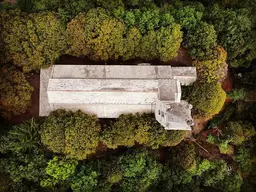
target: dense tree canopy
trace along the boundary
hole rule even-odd
[[[207,20],[208,22],[213,24],[216,31],[218,35],[218,43],[227,51],[228,55],[228,59],[231,60],[238,56],[243,54],[248,49],[248,45],[251,46],[248,42],[252,34],[251,35],[252,24],[248,15],[250,13],[245,9],[232,10],[230,9],[226,10],[221,8],[216,4],[212,7],[210,7],[208,12],[207,13]]]
[[[155,119],[151,114],[145,114],[141,115],[137,114],[135,115],[130,114],[128,115],[121,115],[116,122],[112,123],[109,127],[103,130],[102,136],[102,140],[104,144],[105,144],[110,148],[116,148],[119,146],[127,146],[129,147],[135,145],[135,143],[143,144],[151,147],[156,149],[162,146],[174,146],[178,144],[182,141],[185,136],[186,132],[184,131],[169,131],[164,129]]]
[[[212,83],[213,82],[219,82],[223,81],[227,74],[228,68],[228,66],[226,62],[227,54],[225,50],[221,47],[218,46],[215,50],[211,50],[212,52],[211,56],[209,59],[201,60],[195,60],[193,61],[193,65],[197,68],[198,76],[198,80],[202,82]]]
[[[197,1],[141,0],[4,0],[0,2],[0,61],[1,65],[0,84],[0,115],[10,116],[24,113],[31,102],[31,94],[33,90],[26,79],[30,74],[25,75],[20,71],[37,73],[39,69],[49,67],[63,54],[81,57],[88,57],[92,62],[99,61],[122,63],[152,62],[159,64],[191,65],[196,66],[198,78],[194,85],[184,88],[185,99],[193,105],[192,113],[195,120],[192,132],[180,131],[166,131],[151,114],[122,115],[114,120],[100,120],[100,126],[96,117],[84,113],[59,110],[52,113],[47,117],[35,118],[20,124],[14,125],[18,121],[36,114],[27,113],[14,119],[1,120],[0,155],[0,191],[18,191],[22,192],[33,191],[100,191],[179,192],[222,191],[226,192],[255,191],[256,168],[255,163],[256,151],[255,122],[256,116],[255,99],[256,91],[255,87],[256,77],[254,62],[256,55],[256,2],[249,0],[201,0]],[[229,78],[222,82],[229,68]],[[224,90],[228,90],[228,100]]]
[[[217,44],[217,35],[215,30],[214,29],[213,25],[210,25],[205,22],[201,22],[197,24],[197,26],[189,30],[184,40],[184,45],[189,51],[189,52],[193,59],[201,59],[199,60],[207,59],[211,58],[211,56]]]
[[[60,55],[66,49],[65,38],[65,33],[64,28],[61,24],[57,17],[54,13],[50,12],[35,13],[31,14],[22,13],[16,10],[15,12],[11,11],[10,13],[4,12],[0,14],[2,27],[1,31],[3,36],[4,45],[7,50],[9,60],[14,62],[14,65],[21,66],[24,72],[28,72],[51,66]]]
[[[200,116],[211,117],[214,115],[218,114],[222,108],[226,99],[226,94],[224,90],[222,88],[220,83],[197,83],[192,86],[191,94],[190,92],[189,99],[190,103],[192,104],[197,111]]]
[[[41,128],[41,141],[46,147],[54,152],[66,154],[69,157],[75,158],[80,160],[81,159],[86,159],[88,155],[95,152],[99,141],[99,137],[100,127],[95,116],[88,115],[79,111],[75,112],[59,110],[50,114],[42,125]]]
[[[25,75],[24,74],[13,67],[5,66],[1,66],[0,69],[0,93],[1,91],[0,100],[0,109],[1,115],[2,115],[8,118],[9,117],[13,115],[19,115],[26,112],[27,108],[31,105],[31,96],[33,91],[33,87],[31,86],[27,80]]]

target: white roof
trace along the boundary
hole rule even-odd
[[[196,78],[196,71],[194,67],[189,67],[182,71],[180,68],[176,69],[169,66],[154,66],[104,65],[56,65],[47,69],[41,69],[40,78],[40,116],[47,116],[51,111],[62,108],[72,110],[81,110],[90,114],[95,114],[100,118],[116,118],[120,115],[126,113],[135,113],[154,112],[155,102],[159,98],[165,101],[179,102],[181,94],[180,87],[180,80],[186,84]],[[173,75],[173,70],[176,73]]]

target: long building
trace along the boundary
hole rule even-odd
[[[190,130],[193,123],[191,116],[191,108],[193,107],[186,102],[181,100],[181,85],[188,85],[192,83],[196,80],[196,69],[192,67],[151,66],[145,63],[140,65],[56,65],[47,69],[41,69],[40,78],[40,116],[47,116],[52,111],[57,109],[80,110],[90,114],[95,114],[100,118],[118,118],[121,114],[132,113],[155,113],[156,120],[167,129]]]

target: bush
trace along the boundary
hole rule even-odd
[[[15,10],[10,13],[1,13],[0,17],[9,17],[8,21],[2,24],[2,31],[4,39],[4,44],[9,54],[8,58],[14,62],[17,66],[21,66],[24,72],[29,72],[33,70],[37,70],[51,66],[60,55],[66,48],[65,40],[65,36],[64,25],[63,27],[55,14],[50,12],[45,12],[29,14],[21,13]]]
[[[219,47],[217,47],[215,51],[213,52],[215,52],[210,59],[204,60],[197,60],[193,61],[193,64],[197,69],[199,81],[210,83],[215,82],[219,82],[223,81],[226,76],[228,70],[228,66],[226,62],[227,53],[226,52],[223,48]]]
[[[33,89],[26,79],[26,76],[21,72],[17,70],[13,67],[9,67],[3,66],[1,67],[0,68],[1,73],[0,76],[0,93],[1,91],[0,100],[0,111],[3,116],[8,118],[12,116],[13,115],[19,115],[26,112],[27,108],[31,105],[31,97],[33,90]]]
[[[211,117],[214,115],[218,114],[222,108],[225,102],[226,98],[226,94],[224,90],[222,88],[220,83],[195,83],[193,86],[188,99],[189,101],[194,107],[197,111],[197,115],[204,117]]]
[[[98,123],[98,119],[94,116],[89,115],[84,113],[80,111],[75,112],[60,110],[58,110],[53,112],[48,116],[44,122],[41,127],[41,140],[44,145],[53,152],[66,154],[69,157],[75,158],[79,160],[86,159],[88,155],[95,152],[99,141],[100,127]]]

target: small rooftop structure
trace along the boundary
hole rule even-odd
[[[148,112],[155,113],[156,120],[167,129],[190,130],[193,123],[191,116],[191,108],[193,107],[186,102],[181,100],[181,85],[188,85],[196,80],[196,69],[192,67],[152,66],[143,64],[144,65],[56,65],[47,69],[41,69],[40,78],[40,101],[39,116],[47,116],[52,111],[57,109],[80,110],[90,114],[95,114],[100,118],[116,118],[125,113],[138,113]]]

